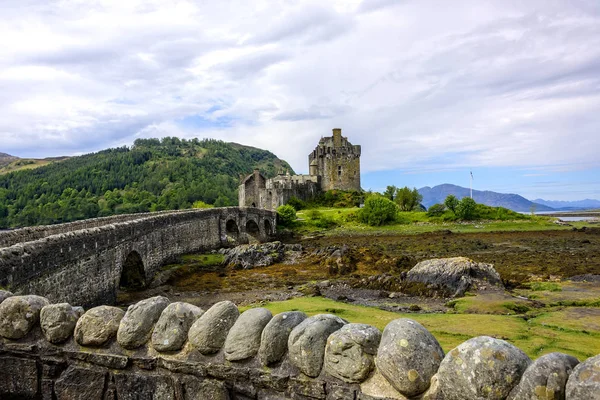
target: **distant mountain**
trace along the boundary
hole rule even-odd
[[[555,201],[539,199],[535,199],[533,202],[540,204],[560,210],[586,209],[596,209],[600,208],[600,200],[591,199],[587,199],[575,201]]]
[[[532,205],[536,211],[553,211],[553,208],[542,204],[535,203],[517,194],[506,194],[489,191],[483,191],[473,190],[473,198],[476,202],[495,207],[504,207],[511,210],[519,212],[528,212],[532,210]],[[455,196],[459,199],[470,196],[470,189],[450,184],[443,184],[432,187],[424,187],[418,190],[423,197],[422,204],[428,207],[437,203],[443,203],[446,197],[451,194]]]
[[[18,160],[18,157],[13,156],[6,153],[4,153],[0,152],[0,166],[8,164],[12,162],[13,161]]]

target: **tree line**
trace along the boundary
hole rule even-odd
[[[197,139],[187,140],[174,137],[166,137],[161,139],[137,139],[131,148],[125,147],[115,148],[72,158],[34,169],[17,171],[0,176],[0,228],[7,228],[67,222],[82,219],[118,214],[191,208],[194,204],[199,205],[227,206],[238,205],[237,192],[240,176],[250,173],[257,166],[265,176],[272,177],[283,167],[293,172],[288,164],[267,151],[211,139]]]

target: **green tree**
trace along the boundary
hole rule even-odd
[[[364,207],[358,211],[358,220],[363,223],[373,226],[379,226],[395,220],[398,209],[397,205],[392,201],[381,195],[370,195],[365,201]]]
[[[277,208],[277,219],[279,224],[283,226],[290,226],[295,222],[296,218],[296,212],[295,208],[290,205],[286,204],[287,205],[282,205]]]
[[[293,196],[287,201],[289,202],[285,203],[293,207],[294,207],[295,210],[298,211],[303,209],[306,208],[306,203],[303,201],[294,196]]]
[[[404,187],[400,189],[397,189],[396,194],[395,201],[398,205],[401,211],[411,211],[418,207],[423,198],[416,188],[410,189],[408,187]]]
[[[434,217],[441,216],[445,211],[446,207],[442,204],[437,204],[431,205],[427,211],[427,215],[430,217]]]
[[[448,195],[444,201],[444,205],[450,210],[454,213],[456,214],[456,210],[459,203],[459,201],[454,195],[450,194],[451,195]]]
[[[394,200],[396,195],[396,191],[399,189],[396,186],[392,185],[388,185],[386,188],[386,189],[382,195],[390,200]]]
[[[469,197],[464,197],[458,204],[456,208],[456,215],[461,219],[466,220],[470,220],[475,218],[475,212],[477,204],[474,200]]]

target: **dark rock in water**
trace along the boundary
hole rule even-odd
[[[478,263],[465,257],[455,257],[453,258],[447,258],[427,260],[419,263],[408,272],[406,279],[412,282],[419,282],[429,285],[433,285],[440,290],[457,297],[463,296],[466,291],[474,287],[493,285],[500,288],[504,288],[500,277],[491,264],[482,263]]]
[[[573,276],[567,279],[575,282],[600,282],[600,275],[592,274],[582,274],[584,275],[579,275]]]
[[[256,244],[242,245],[231,248],[220,249],[219,252],[225,256],[223,264],[239,269],[251,269],[257,267],[265,267],[283,261],[285,256],[285,251],[302,251],[302,245],[285,245],[278,241],[262,244]]]
[[[570,400],[600,400],[600,355],[589,358],[575,367],[568,380],[566,387],[566,398]]]
[[[480,336],[468,340],[449,352],[441,363],[437,375],[440,390],[445,400],[469,400],[492,399],[505,399],[519,382],[524,372],[532,362],[528,356],[519,349],[506,341],[485,336]]]
[[[564,400],[566,383],[570,375],[579,362],[575,357],[560,353],[550,353],[539,358],[529,366],[523,375],[519,384],[511,393],[508,400],[536,400],[540,399],[549,400]]]

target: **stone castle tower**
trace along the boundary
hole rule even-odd
[[[308,155],[309,165],[309,175],[292,175],[282,173],[271,179],[266,179],[256,170],[241,181],[239,188],[239,206],[255,207],[273,210],[279,206],[285,204],[293,197],[306,201],[323,192],[336,189],[361,191],[360,180],[360,164],[361,146],[351,144],[346,137],[341,136],[341,129],[337,128],[333,130],[333,136],[321,138],[316,148]]]
[[[309,167],[310,175],[316,175],[321,177],[321,190],[326,191],[335,189],[361,191],[360,178],[360,165],[361,145],[352,145],[347,138],[342,136],[341,129],[335,128],[333,131],[333,136],[322,138],[316,148],[309,156]]]

